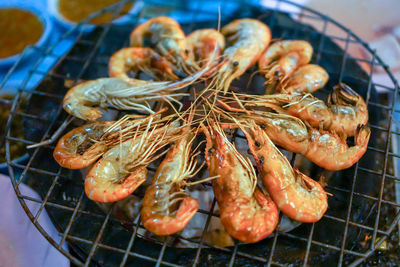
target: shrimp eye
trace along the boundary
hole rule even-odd
[[[258,148],[259,147],[261,146],[260,142],[256,141],[255,144]]]
[[[265,124],[261,124],[259,125],[261,129],[265,129],[266,127],[266,125]]]
[[[188,54],[189,53],[189,49],[185,49],[185,53]]]
[[[238,61],[234,61],[233,64],[234,67],[236,67],[240,64],[239,63]]]

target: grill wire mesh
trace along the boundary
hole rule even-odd
[[[198,210],[208,217],[200,240],[186,240],[194,245],[195,249],[180,249],[172,247],[165,241],[139,237],[138,230],[142,228],[139,217],[122,228],[120,221],[113,216],[113,205],[105,213],[85,196],[79,172],[67,170],[55,165],[51,157],[54,144],[31,149],[29,161],[23,164],[11,161],[10,144],[19,143],[30,145],[48,139],[61,126],[72,119],[62,111],[61,101],[66,89],[64,85],[66,81],[76,82],[82,79],[93,79],[104,76],[110,53],[128,45],[126,34],[142,19],[149,17],[151,12],[161,15],[174,10],[187,20],[185,32],[191,32],[195,27],[202,26],[202,18],[209,16],[214,23],[210,27],[217,28],[218,8],[210,8],[211,1],[187,3],[183,1],[173,1],[167,5],[161,2],[146,3],[138,15],[130,15],[130,24],[121,26],[111,23],[97,27],[90,38],[78,27],[66,32],[55,45],[44,48],[30,47],[42,55],[22,84],[15,98],[5,132],[4,141],[11,180],[20,203],[31,220],[47,240],[76,265],[89,266],[123,266],[135,264],[175,266],[188,265],[261,265],[286,266],[290,264],[297,266],[315,265],[325,252],[330,254],[328,265],[358,265],[371,255],[391,234],[397,225],[400,215],[393,188],[400,178],[395,175],[394,163],[400,156],[393,148],[394,142],[398,136],[396,117],[400,111],[395,109],[398,86],[388,68],[365,43],[347,29],[322,14],[282,0],[268,2],[274,6],[270,9],[252,5],[242,1],[221,2],[222,23],[253,15],[256,9],[258,16],[273,30],[286,29],[291,35],[272,35],[276,38],[293,39],[304,30],[303,24],[298,23],[291,27],[287,26],[282,18],[287,18],[287,11],[281,11],[289,6],[298,8],[290,13],[299,22],[314,21],[321,27],[307,28],[307,34],[320,33],[312,63],[321,64],[327,57],[338,58],[340,63],[335,67],[336,72],[329,71],[334,84],[342,81],[347,82],[352,79],[363,79],[365,98],[371,117],[381,113],[379,121],[371,119],[369,125],[375,137],[381,138],[382,142],[371,141],[367,152],[370,156],[365,164],[358,163],[346,172],[349,178],[345,184],[328,184],[326,190],[332,194],[330,201],[337,195],[344,196],[346,205],[342,207],[344,216],[339,216],[330,207],[321,222],[302,226],[302,231],[281,232],[276,230],[271,238],[254,245],[236,243],[233,247],[221,248],[206,244],[203,240],[204,233],[209,226],[212,216],[218,216],[214,211],[215,199],[209,210]],[[45,208],[61,234],[61,242],[56,242],[37,221]],[[376,84],[372,80],[376,67],[382,67],[394,85],[390,86]],[[318,229],[328,222],[338,225],[339,231],[328,233],[338,242],[316,236]],[[372,69],[365,77],[351,77],[351,62],[367,65]],[[23,139],[16,137],[10,126],[12,121],[23,118],[24,130],[30,132]],[[372,55],[370,60],[355,58],[345,52],[356,46],[366,49]],[[40,192],[42,199],[36,199],[22,194],[19,187],[22,181]],[[48,72],[43,72],[42,67],[48,57],[69,64],[59,65]],[[74,46],[66,56],[57,55],[54,51],[63,46],[64,40],[73,40]],[[26,86],[30,79],[44,75],[44,80],[36,90],[28,90]],[[360,217],[353,215],[359,203],[369,203],[368,214]],[[89,17],[86,21],[108,10],[116,14],[127,1],[123,1]],[[376,186],[367,190],[359,189],[360,179],[371,179]],[[15,69],[23,63],[24,54],[11,69],[0,85],[1,90]],[[343,46],[344,52],[331,51],[327,43],[329,39]],[[27,202],[36,202],[40,207],[36,213],[32,213],[27,206]],[[327,35],[327,29],[336,28],[338,35]],[[376,88],[385,91],[383,99],[376,94]],[[295,250],[287,243],[296,243],[302,250]],[[69,252],[62,247],[67,240],[70,246]],[[325,174],[323,170],[317,170],[311,176]],[[23,105],[23,98],[28,98],[28,106]],[[325,96],[331,90],[324,90],[320,93]],[[292,155],[291,162],[295,163],[296,155]],[[49,91],[47,87],[60,89]],[[356,233],[350,240],[350,233]],[[81,55],[81,51],[91,51]],[[36,102],[41,102],[38,110]]]

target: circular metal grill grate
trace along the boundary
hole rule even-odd
[[[123,266],[137,264],[150,264],[172,266],[193,265],[275,265],[280,266],[325,264],[330,265],[359,264],[369,256],[386,240],[398,223],[400,216],[395,189],[400,178],[396,174],[396,162],[400,156],[395,148],[398,133],[395,117],[399,110],[394,109],[399,88],[388,68],[365,43],[347,29],[331,19],[317,12],[283,0],[268,1],[272,8],[248,4],[243,1],[221,2],[222,26],[236,18],[250,17],[259,18],[271,28],[274,38],[307,40],[312,44],[315,52],[311,62],[322,65],[330,74],[330,83],[324,88],[330,88],[339,82],[348,83],[366,99],[370,113],[371,141],[366,154],[362,160],[350,169],[335,173],[327,172],[313,166],[307,170],[312,177],[326,176],[328,184],[326,190],[331,193],[328,212],[320,222],[313,224],[305,224],[287,233],[276,230],[272,237],[253,245],[236,243],[233,247],[221,248],[206,244],[203,238],[213,216],[218,216],[214,211],[215,199],[209,210],[199,210],[207,219],[200,239],[195,240],[174,236],[192,244],[196,248],[175,248],[169,241],[139,236],[140,218],[122,225],[113,212],[114,206],[109,207],[107,214],[85,196],[80,172],[60,168],[51,157],[55,145],[49,144],[31,149],[29,161],[25,164],[10,161],[10,144],[17,142],[31,145],[49,138],[62,126],[70,123],[71,119],[62,109],[61,100],[67,89],[65,83],[106,77],[108,60],[113,52],[128,45],[129,32],[138,22],[151,16],[174,14],[182,24],[186,33],[198,28],[218,27],[218,9],[210,7],[211,1],[189,3],[174,1],[168,5],[162,2],[144,5],[139,15],[131,15],[129,24],[122,25],[108,24],[97,27],[91,34],[84,34],[80,25],[64,34],[53,46],[44,49],[34,48],[43,55],[23,82],[14,100],[4,136],[9,172],[16,194],[31,221],[48,240],[53,245],[77,265]],[[61,235],[61,241],[57,242],[49,236],[37,221],[45,208]],[[383,69],[392,82],[392,86],[376,84],[372,79],[378,67]],[[36,199],[22,194],[19,189],[21,182],[26,183],[38,191],[42,198]],[[10,126],[12,121],[23,118],[25,135],[23,139],[17,137]],[[352,57],[346,52],[352,49],[363,49],[371,54],[370,60]],[[65,41],[73,41],[74,45],[66,55],[61,57],[54,52],[63,45]],[[89,17],[86,21],[108,10],[117,14],[123,4],[130,1],[123,1]],[[26,86],[36,76],[44,76],[42,82],[33,90],[28,90]],[[41,67],[50,58],[58,62],[49,72],[42,72]],[[1,90],[13,72],[23,61],[19,60],[11,69],[0,85]],[[26,204],[31,201],[41,205],[37,213],[32,213]],[[318,97],[326,97],[330,90],[325,89],[318,93]],[[336,28],[334,36],[326,34],[329,28]],[[68,240],[70,251],[64,250],[62,246]],[[371,70],[367,74],[359,65],[365,66]],[[22,105],[24,98],[28,98],[28,105]],[[314,27],[307,25],[312,20]],[[377,89],[385,92],[378,95]],[[292,155],[293,164],[297,155]]]

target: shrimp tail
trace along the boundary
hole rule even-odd
[[[365,125],[362,125],[357,128],[355,138],[355,142],[356,146],[363,147],[365,151],[367,148],[368,147],[364,144],[367,144],[369,141],[371,133],[371,131],[369,127]]]
[[[191,197],[186,197],[181,201],[179,209],[176,212],[175,217],[169,216],[164,216],[161,220],[151,214],[151,209],[142,209],[141,214],[142,218],[142,222],[145,228],[151,232],[157,235],[170,235],[180,231],[183,229],[195,214],[197,212],[199,204],[197,200]]]

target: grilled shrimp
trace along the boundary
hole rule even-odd
[[[262,54],[258,62],[259,68],[261,72],[265,74],[265,76],[269,83],[283,80],[290,76],[299,66],[307,64],[311,59],[313,53],[313,49],[311,45],[305,41],[293,40],[284,40],[275,42]]]
[[[226,94],[232,81],[240,76],[249,68],[255,64],[266,47],[268,46],[271,39],[271,33],[269,27],[256,19],[240,19],[232,22],[222,28],[221,32],[225,37],[227,43],[223,55],[225,58],[225,62],[218,71],[217,75],[212,85],[216,85],[218,90],[223,89]]]
[[[337,134],[322,130],[318,130],[308,126],[298,119],[292,116],[276,114],[271,113],[260,116],[251,116],[254,121],[263,126],[265,132],[274,143],[292,152],[301,154],[302,155],[324,169],[336,171],[348,168],[355,164],[365,153],[368,145],[370,134],[370,129],[366,126],[359,127],[355,136],[355,146],[349,147],[344,139],[338,136]]]
[[[148,126],[144,132],[139,133],[134,137],[115,146],[102,155],[103,156],[90,170],[85,180],[85,194],[92,200],[100,202],[112,202],[120,200],[128,196],[147,179],[147,171],[146,167],[153,161],[162,155],[161,149],[178,138],[177,134],[180,128],[170,123],[158,128],[154,127],[150,131],[151,121],[149,121]]]
[[[170,81],[159,82],[138,80],[134,79],[112,78],[102,78],[82,83],[73,87],[68,91],[63,100],[63,108],[70,114],[81,119],[92,121],[98,119],[102,116],[102,112],[95,106],[106,107],[111,107],[130,110],[134,109],[150,113],[154,113],[149,107],[148,102],[162,99],[174,102],[178,101],[174,98],[185,94],[173,92],[197,81],[205,73],[211,69],[207,66],[200,71],[191,76],[189,76],[182,80],[174,82]]]
[[[96,161],[107,149],[107,143],[101,140],[101,138],[104,134],[106,129],[114,122],[106,122],[100,121],[78,127],[72,130],[60,138],[53,153],[53,156],[60,166],[71,169],[80,169],[88,166]]]
[[[141,215],[142,223],[146,229],[157,235],[170,235],[182,230],[198,210],[198,201],[188,195],[182,188],[185,184],[185,180],[196,174],[196,161],[190,151],[192,142],[194,138],[194,134],[189,125],[180,138],[168,151],[165,158],[158,167],[151,184],[146,190],[142,205]]]
[[[289,93],[311,93],[325,86],[329,78],[328,73],[321,67],[317,65],[311,64],[307,64],[300,67],[289,76],[286,80],[282,81],[282,91]]]
[[[250,150],[255,158],[261,172],[263,184],[267,189],[273,200],[281,211],[289,217],[300,222],[315,222],[321,219],[323,215],[326,211],[328,206],[326,193],[319,183],[308,177],[296,169],[293,169],[287,159],[276,147],[269,138],[267,134],[258,126],[254,124],[248,133],[244,131],[247,138]]]
[[[322,101],[310,95],[289,97],[290,101],[284,108],[286,112],[307,122],[312,126],[318,128],[322,126],[323,129],[335,132],[341,135],[354,136],[359,125],[365,125],[368,121],[368,112],[366,104],[361,96],[359,95],[347,85],[342,83],[334,87],[334,91],[328,99],[328,106]]]
[[[225,123],[223,128],[236,128],[243,124],[250,125],[254,123],[258,124],[265,132],[273,142],[289,151],[300,154],[307,158],[319,166],[328,170],[336,171],[348,168],[355,164],[365,153],[368,145],[370,134],[370,129],[366,126],[359,126],[355,135],[355,146],[349,147],[344,138],[335,133],[327,131],[315,129],[306,124],[301,120],[293,116],[285,114],[278,114],[269,112],[251,111],[231,107],[225,103],[219,102],[225,108],[231,111],[243,113],[226,115],[218,108],[214,108],[220,115],[234,121],[234,123]]]
[[[150,48],[136,47],[131,47],[129,48],[123,48],[114,53],[111,57],[109,63],[109,76],[112,77],[125,78],[129,78],[127,71],[131,70],[135,72],[141,71],[149,76],[154,79],[163,80],[177,80],[178,78],[174,73],[174,66],[163,57],[158,54]]]
[[[120,142],[130,138],[135,134],[131,129],[144,130],[142,127],[146,126],[145,122],[153,121],[152,126],[157,126],[164,121],[161,119],[160,114],[167,110],[167,108],[163,108],[154,114],[147,116],[137,116],[127,115],[123,117],[118,121],[98,121],[75,128],[60,138],[53,152],[53,156],[60,166],[71,169],[80,169],[88,166],[93,163],[107,150]],[[165,121],[170,117],[165,117]]]
[[[202,30],[197,30],[193,32],[187,37],[186,41],[187,47],[190,52],[190,56],[192,57],[192,60],[196,62],[201,66],[205,63],[209,62],[213,58],[218,58],[223,51],[225,47],[225,41],[224,37],[221,33],[216,30],[212,29],[200,29]]]
[[[368,120],[368,113],[367,106],[363,98],[348,86],[342,83],[334,87],[334,92],[328,98],[328,105],[323,101],[309,94],[302,95],[296,94],[284,94],[268,96],[247,96],[248,100],[244,100],[246,106],[263,106],[271,108],[281,113],[285,113],[299,118],[308,123],[315,128],[322,129],[336,133],[344,137],[355,136],[358,126],[367,124]]]
[[[186,37],[179,24],[174,19],[167,17],[160,16],[151,19],[136,27],[130,36],[130,44],[134,47],[148,47],[152,48],[161,55],[165,57],[173,63],[180,71],[189,72],[197,69],[197,66],[188,58],[188,54],[186,50]]]
[[[220,219],[225,229],[230,235],[239,240],[244,242],[253,243],[261,240],[271,234],[276,227],[278,222],[278,211],[274,202],[257,185],[257,179],[254,168],[249,160],[244,158],[228,140],[222,130],[213,126],[209,129],[213,132],[204,131],[207,139],[206,156],[206,160],[210,175],[219,177],[212,181],[214,193],[220,209]]]

